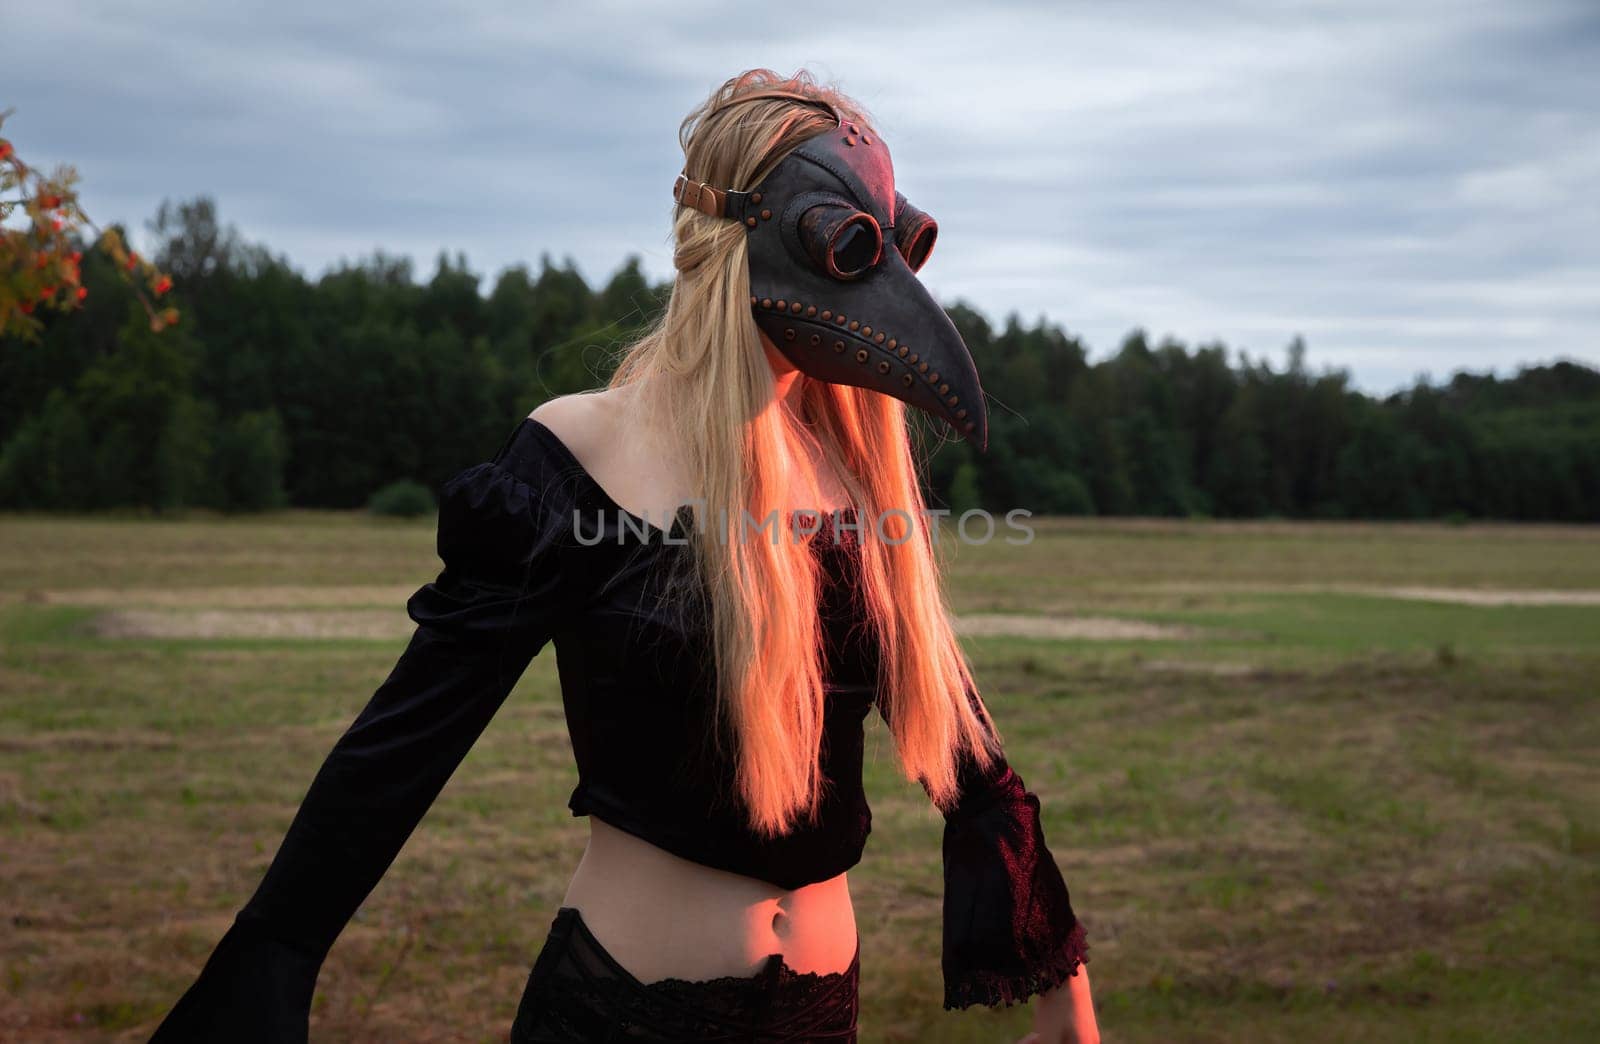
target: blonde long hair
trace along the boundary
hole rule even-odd
[[[809,379],[801,373],[801,417],[782,407],[749,304],[746,231],[741,224],[676,206],[674,220],[676,278],[663,316],[623,356],[607,387],[650,379],[662,416],[671,417],[690,474],[701,477],[700,505],[687,552],[708,600],[717,686],[716,743],[737,748],[734,783],[751,828],[762,837],[787,834],[800,818],[814,822],[825,782],[819,763],[826,695],[819,563],[806,542],[788,537],[789,512],[815,506],[788,503],[797,462],[816,452],[838,476],[860,521],[861,600],[881,653],[877,692],[892,731],[901,770],[943,810],[957,798],[957,753],[965,748],[985,770],[1001,750],[1000,737],[977,692],[969,664],[954,634],[912,451],[903,402],[878,392]],[[833,102],[847,119],[872,125],[861,105],[802,70],[788,78],[756,68],[727,80],[685,118],[680,129],[687,178],[713,186],[751,190],[797,145],[833,126],[825,108],[765,92],[784,91]],[[778,540],[755,527],[773,511],[779,523]]]

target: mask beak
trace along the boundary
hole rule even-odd
[[[941,419],[982,452],[987,450],[987,408],[973,358],[953,323],[893,246],[886,243],[883,260],[858,281],[832,281],[810,301],[811,291],[800,291],[800,301],[767,296],[776,290],[752,280],[756,323],[795,367],[814,379],[879,391]]]

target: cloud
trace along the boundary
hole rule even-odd
[[[1000,321],[1008,313],[1058,322],[1102,356],[1135,327],[1195,344],[1213,340],[1278,358],[1296,333],[1306,336],[1311,366],[1347,366],[1366,390],[1387,391],[1416,375],[1569,357],[1600,363],[1600,311],[1593,302],[1600,214],[1592,189],[1600,170],[1600,20],[1591,3],[1270,2],[1081,4],[821,4],[775,12],[724,3],[616,4],[151,3],[138,6],[60,0],[50,15],[8,25],[0,50],[16,112],[6,130],[35,161],[75,163],[90,215],[140,228],[162,199],[214,195],[223,218],[312,274],[379,248],[412,255],[423,277],[440,250],[461,251],[487,276],[548,251],[600,281],[635,252],[653,278],[670,277],[670,184],[680,165],[678,121],[718,83],[743,67],[810,68],[862,100],[894,150],[900,187],[941,223],[940,246],[923,276],[943,301],[964,300]]]

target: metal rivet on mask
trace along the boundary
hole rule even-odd
[[[855,142],[854,138],[848,136],[844,139],[847,146],[854,146]]]
[[[886,336],[880,331],[874,338],[876,342],[880,344],[884,342]]]
[[[762,203],[762,194],[758,192],[752,194],[751,201],[756,204]]]
[[[770,219],[772,213],[770,209],[763,209],[760,214],[761,220],[766,220]]]
[[[887,374],[890,370],[890,364],[886,361],[880,361],[877,366],[877,369],[880,374]]]
[[[758,300],[755,296],[751,296],[751,305],[754,306],[758,304]]]
[[[778,299],[775,304],[776,309],[780,310],[784,310],[786,307],[786,302],[782,299]]]
[[[831,318],[832,314],[830,310],[823,310],[820,315],[820,318],[825,321],[829,320]]]
[[[772,302],[770,298],[764,298],[761,303],[762,308],[768,308],[772,307]]]
[[[820,335],[814,334],[810,336],[810,344],[814,347],[820,345],[821,341]]]
[[[859,321],[851,321],[849,324],[849,330],[855,331],[859,329],[861,325]]]
[[[898,348],[898,353],[901,358],[904,358],[908,352],[908,348],[903,345]]]
[[[936,383],[940,380],[939,375],[937,371],[933,371],[930,375],[930,381]]]
[[[746,221],[747,226],[754,228],[756,227],[758,222],[756,218],[752,216],[747,218]]]
[[[872,333],[872,329],[869,325],[862,328],[862,335],[870,337]]]
[[[833,344],[833,351],[841,353],[845,350],[845,346],[843,340],[836,340]]]
[[[918,357],[917,353],[911,353],[907,359],[907,363],[916,364],[918,360]]]
[[[847,320],[845,315],[841,314],[837,314],[834,320],[837,325],[844,325]]]
[[[889,339],[887,344],[887,348],[891,350],[895,349],[897,345],[897,341],[894,339]]]
[[[817,315],[817,308],[814,306],[808,306],[806,309],[806,313],[807,317],[813,317]]]
[[[924,361],[919,364],[919,371],[926,374],[928,370],[928,363]]]
[[[864,363],[868,360],[869,354],[865,347],[857,350],[855,357],[858,363]]]
[[[940,385],[939,391],[941,395],[947,395],[949,392],[949,387],[948,383],[944,383]]]
[[[786,328],[784,332],[784,336],[786,340],[792,341],[795,336],[795,331],[791,328]]]
[[[969,422],[965,425],[964,430],[965,432],[971,434],[975,429],[975,423]]]
[[[913,376],[908,373],[902,376],[902,382],[906,387],[910,387],[913,383]]]
[[[947,401],[947,405],[953,407],[957,404],[958,400],[956,396],[951,396]]]
[[[967,416],[967,411],[964,407],[956,412],[957,419],[963,419]],[[952,405],[954,405],[954,401],[952,401]]]
[[[803,307],[801,303],[797,302],[792,302],[790,306],[790,311],[793,313],[797,313],[801,312]]]

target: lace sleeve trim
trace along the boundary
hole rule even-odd
[[[945,1010],[960,1010],[977,1004],[1008,1007],[1015,1003],[1025,1002],[1030,996],[1047,992],[1078,973],[1079,968],[1088,962],[1088,947],[1084,925],[1081,921],[1074,924],[1063,947],[1054,953],[1046,963],[1022,972],[1008,973],[974,970],[947,982],[943,1006]]]

